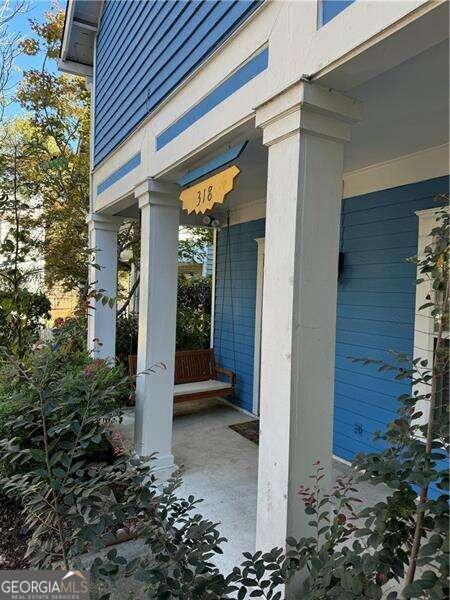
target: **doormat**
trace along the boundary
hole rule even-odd
[[[259,444],[259,420],[253,420],[251,421],[230,425],[229,426],[230,428],[238,433],[247,439],[255,443],[255,444]]]

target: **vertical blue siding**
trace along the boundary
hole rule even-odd
[[[96,46],[95,115],[94,162],[98,164],[141,122],[143,118],[210,54],[260,4],[262,0],[241,0],[237,1],[197,0],[172,2],[168,0],[105,0]]]
[[[265,219],[230,226],[231,269],[233,285],[234,327],[234,345],[233,341],[233,325],[231,301],[230,266],[225,260],[227,237],[226,227],[218,233],[217,240],[216,271],[216,291],[214,337],[215,356],[218,364],[223,367],[235,371],[237,376],[234,403],[248,411],[252,411],[253,401],[253,375],[257,263],[257,244],[254,239],[265,235]],[[234,360],[233,344],[235,352]]]
[[[448,176],[344,200],[342,212],[342,250],[345,254],[343,275],[338,288],[335,386],[334,453],[350,461],[357,452],[370,452],[380,447],[372,440],[374,431],[382,430],[393,417],[397,408],[396,398],[402,393],[411,391],[408,382],[394,382],[390,373],[379,373],[375,367],[366,367],[351,362],[348,356],[392,360],[388,350],[403,352],[411,356],[413,352],[416,266],[405,259],[416,254],[418,238],[418,218],[414,212],[436,206],[435,195],[448,190]]]
[[[327,23],[351,4],[356,0],[322,0],[322,4],[321,8],[322,12],[322,25]]]

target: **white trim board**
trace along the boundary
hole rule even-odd
[[[239,406],[226,398],[217,398],[219,399],[233,408],[239,412],[254,419],[260,418],[256,415]]]
[[[266,198],[242,204],[235,207],[230,210],[230,226],[263,218],[266,216]]]
[[[212,269],[211,292],[211,314],[210,337],[210,348],[214,348],[214,339],[215,317],[216,286],[216,274],[217,242],[217,228],[213,228],[213,256]]]
[[[343,180],[343,199],[349,198],[374,192],[448,175],[449,171],[449,143],[440,146],[434,147],[415,153],[403,156],[357,170],[344,173]],[[230,209],[230,226],[255,220],[265,218],[266,210],[266,199],[261,199],[240,205]]]
[[[252,411],[255,415],[259,415],[260,383],[261,357],[261,341],[262,319],[263,288],[264,284],[264,269],[265,247],[265,237],[260,237],[255,239],[257,246],[257,267],[256,290],[255,315],[254,351],[253,380],[253,404]]]
[[[419,310],[421,306],[427,302],[427,296],[432,293],[431,281],[423,277],[418,266],[417,271],[417,278],[424,279],[421,283],[416,285],[413,357],[416,359],[428,360],[428,367],[430,370],[433,363],[434,351],[434,317],[431,315],[432,307],[430,307]],[[433,240],[430,235],[433,228],[436,224],[436,216],[443,208],[431,208],[415,212],[418,218],[418,256],[420,261],[423,257],[425,247],[433,244]],[[416,410],[423,413],[421,417],[416,421],[417,426],[427,424],[429,412],[429,402],[426,400],[419,400],[416,404]],[[421,395],[425,395],[430,393],[430,387],[423,383],[420,383],[413,389]]]
[[[352,465],[351,461],[349,461],[335,454],[332,454],[332,459],[347,466],[351,467]]]
[[[449,174],[449,144],[442,145],[380,163],[375,164],[361,169],[344,173],[343,199],[373,192],[431,179]]]

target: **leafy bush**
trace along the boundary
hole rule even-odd
[[[177,315],[176,346],[177,350],[192,350],[205,348],[209,347],[210,339],[211,317],[211,277],[186,277],[180,274],[178,282]]]
[[[209,347],[211,322],[211,277],[188,277],[180,275],[178,281],[176,338],[176,350],[195,350]],[[137,354],[138,326],[138,315],[122,315],[117,319],[116,334],[116,354],[119,361],[126,366],[129,354]]]
[[[1,481],[3,491],[21,501],[31,534],[28,550],[32,566],[40,568],[50,568],[62,563],[67,569],[78,566],[81,553],[100,549],[117,540],[117,532],[125,527],[145,535],[146,549],[138,561],[128,563],[112,549],[105,560],[97,559],[91,570],[99,585],[112,586],[126,563],[126,576],[134,576],[159,597],[167,597],[167,586],[178,586],[182,598],[195,597],[204,598],[204,590],[224,585],[224,579],[208,561],[223,540],[214,525],[197,514],[192,515],[198,504],[192,496],[186,500],[177,498],[175,493],[181,482],[177,473],[161,491],[152,474],[151,461],[129,456],[126,446],[111,426],[121,416],[117,408],[122,386],[128,384],[119,369],[101,361],[86,361],[82,364],[70,365],[63,347],[59,345],[42,345],[24,360],[7,356],[1,366],[2,381],[6,383],[3,394],[14,396],[16,403],[15,411],[6,418],[5,427],[9,435],[0,442],[0,461],[13,465],[14,473]],[[194,596],[184,595],[184,590],[197,590]]]
[[[129,560],[119,554],[117,549],[112,549],[104,559],[98,558],[94,561],[91,571],[98,586],[106,593],[101,599],[112,596],[118,600],[124,596],[119,593],[115,595],[118,581],[124,578],[138,582],[141,590],[140,598],[178,599],[183,600],[205,599],[218,600],[229,597],[229,594],[238,589],[232,585],[231,578],[225,578],[211,562],[213,556],[222,552],[220,546],[226,540],[220,536],[216,524],[202,518],[200,514],[194,512],[199,502],[192,495],[187,499],[179,499],[175,493],[182,481],[177,475],[169,481],[160,496],[148,492],[145,515],[140,524],[140,532],[145,544],[144,548],[139,557]]]
[[[83,412],[84,419],[97,418],[101,415],[103,420],[114,418],[118,413],[118,407],[129,392],[129,383],[120,366],[112,368],[102,360],[91,360],[85,353],[77,355],[71,351],[71,345],[68,340],[61,337],[53,346],[42,344],[36,345],[30,353],[21,360],[8,356],[3,357],[0,364],[0,429],[3,433],[2,452],[0,452],[0,462],[7,473],[22,472],[31,467],[42,443],[42,434],[39,423],[44,395],[48,402],[47,428],[55,427],[58,432],[58,442],[67,447],[73,434],[69,426],[59,427],[64,420],[73,417],[77,412]],[[106,452],[109,445],[103,438],[91,447],[94,453],[98,453],[101,447]],[[12,446],[17,454],[13,459],[8,453]]]
[[[10,351],[15,352],[33,344],[37,340],[44,321],[50,318],[50,302],[44,293],[31,292],[24,289],[21,290],[19,299],[15,299],[10,292],[0,292],[0,346],[6,348]],[[18,341],[18,331],[21,331],[21,337]],[[17,320],[20,320],[20,326],[18,325]],[[19,303],[19,311],[16,310]]]
[[[129,315],[124,314],[117,318],[116,327],[116,355],[118,360],[126,366],[129,356],[137,353],[138,329],[138,316],[133,314]]]
[[[87,317],[83,315],[81,316],[76,316],[55,320],[53,331],[52,330],[54,343],[59,349],[60,355],[65,352],[68,358],[72,357],[71,363],[85,360],[87,348]]]

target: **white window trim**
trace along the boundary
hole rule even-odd
[[[414,359],[428,360],[428,368],[432,369],[434,350],[435,331],[434,322],[434,317],[431,315],[432,307],[430,307],[419,310],[421,306],[428,302],[427,297],[432,291],[431,283],[427,278],[421,283],[416,285],[415,315],[414,328],[414,346],[413,355]],[[436,225],[436,217],[438,213],[442,211],[442,207],[438,207],[415,212],[419,219],[418,234],[418,251],[417,256],[420,261],[423,256],[425,247],[433,243],[430,237],[431,231]],[[422,416],[416,420],[416,424],[422,426],[428,422],[429,410],[429,400],[420,400],[415,405],[416,411],[422,412]],[[413,391],[423,395],[430,393],[430,386],[421,383],[414,386]],[[421,279],[423,276],[417,267],[417,279]]]
[[[264,273],[265,237],[255,239],[257,246],[257,269],[256,292],[255,317],[254,355],[253,378],[253,404],[252,411],[254,415],[259,415],[260,383],[261,353],[261,340],[262,318],[263,290]]]
[[[210,342],[210,348],[214,348],[215,321],[215,317],[216,287],[216,272],[217,250],[217,228],[213,228],[213,244],[212,242],[213,249],[212,272],[211,289],[211,309]]]

